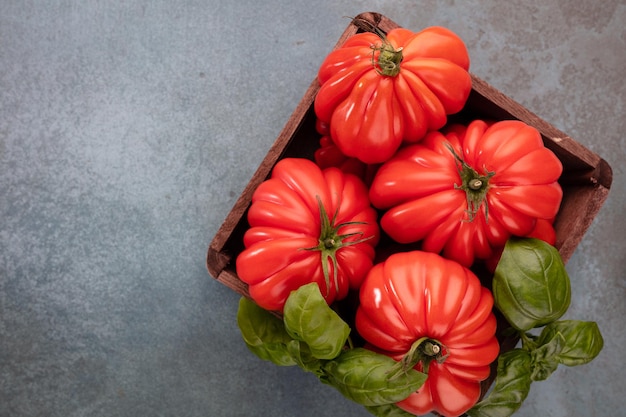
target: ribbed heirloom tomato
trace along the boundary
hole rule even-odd
[[[307,283],[316,282],[328,304],[345,297],[351,288],[357,289],[373,264],[374,248],[380,238],[376,212],[370,205],[365,184],[354,175],[344,173],[337,168],[320,169],[313,161],[301,158],[284,158],[276,164],[269,179],[261,183],[253,194],[252,201],[248,214],[249,227],[243,238],[245,248],[236,259],[236,271],[241,280],[249,285],[250,296],[259,306],[267,310],[281,311],[290,292]]]
[[[328,124],[317,120],[316,129],[321,136],[318,149],[314,152],[314,159],[317,165],[324,169],[330,167],[336,167],[347,173],[351,173],[362,179],[368,186],[372,181],[378,165],[367,164],[356,158],[344,155],[338,147],[334,143],[330,137],[330,130]]]
[[[480,396],[480,382],[489,376],[491,362],[495,360],[499,352],[499,345],[495,337],[496,319],[492,311],[493,299],[490,291],[481,286],[478,278],[468,269],[455,262],[429,252],[413,251],[392,254],[385,261],[374,266],[368,274],[360,290],[360,304],[357,309],[355,326],[358,332],[367,342],[369,348],[394,358],[405,368],[427,372],[428,376],[423,386],[397,405],[404,410],[414,414],[421,415],[434,411],[446,416],[458,416],[473,406]]]
[[[563,193],[558,181],[562,171],[562,164],[553,152],[546,148],[538,131],[521,121],[509,120],[490,123],[476,119],[467,126],[457,124],[450,127],[444,132],[430,132],[421,143],[406,146],[379,168],[370,188],[370,199],[375,207],[386,210],[381,219],[381,228],[399,243],[421,242],[423,250],[439,253],[466,266],[471,266],[476,259],[489,259],[502,248],[510,236],[526,236],[535,230],[539,219],[554,219],[560,207]]]
[[[335,167],[339,168],[344,172],[352,173],[361,178],[364,177],[367,165],[356,158],[348,157],[342,153],[334,143],[330,137],[330,129],[327,123],[322,122],[318,119],[316,122],[316,130],[321,136],[318,149],[314,152],[314,159],[317,165],[324,169],[330,167]]]
[[[448,115],[462,110],[471,90],[471,78],[468,72],[469,57],[465,44],[454,32],[442,27],[430,27],[416,33],[403,28],[393,29],[385,35],[368,32],[355,34],[340,47],[329,54],[318,71],[318,78],[321,86],[314,103],[315,112],[320,121],[330,124],[330,135],[333,141],[345,155],[357,158],[366,163],[380,163],[391,157],[403,141],[416,142],[423,138],[427,131],[439,129],[445,125]]]

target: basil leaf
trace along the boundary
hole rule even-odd
[[[466,413],[472,417],[505,417],[510,416],[519,409],[529,393],[531,382],[532,361],[530,352],[517,348],[504,353],[499,356],[497,368],[497,374],[491,392],[484,398],[470,409]]]
[[[568,366],[575,366],[585,364],[591,361],[599,354],[603,347],[604,343],[603,338],[597,325],[597,323],[593,322],[570,320],[564,320],[551,323],[544,328],[538,339],[540,343],[546,340],[550,340],[556,333],[561,334],[565,342],[563,348],[557,356],[557,360],[562,364]]]
[[[287,332],[282,321],[277,317],[268,311],[260,307],[252,301],[245,297],[242,297],[239,302],[239,306],[237,316],[237,322],[245,343],[250,350],[261,359],[270,361],[280,366],[291,366],[296,364],[288,350],[287,345],[292,339]]]
[[[427,378],[426,374],[410,369],[406,372],[399,373],[393,378],[389,378],[389,374],[397,368],[397,362],[390,357],[362,348],[356,348],[343,352],[340,356],[324,365],[324,377],[320,379],[325,383],[335,387],[346,397],[357,403],[366,406],[375,406],[395,403],[404,399],[421,387]]]
[[[350,332],[350,327],[340,317],[337,313],[330,308],[320,292],[317,283],[309,283],[292,292],[284,305],[284,324],[289,335],[294,339],[305,342],[309,347],[312,355],[319,359],[332,359],[338,356],[345,345]]]
[[[366,406],[365,409],[375,416],[380,417],[414,417],[414,414],[409,413],[394,404],[384,404],[386,405],[374,406]]]
[[[558,319],[564,314],[569,307],[571,296],[570,281],[563,262],[558,251],[551,245],[539,239],[531,238],[513,238],[508,239],[500,260],[496,268],[493,280],[493,292],[496,306],[500,310],[511,325],[518,330],[525,331],[535,327],[540,327]]]
[[[295,362],[304,370],[320,376],[322,375],[322,361],[316,358],[312,355],[308,346],[306,343],[296,340],[291,340],[287,345],[288,351]]]
[[[554,336],[543,344],[543,341],[537,343],[537,347],[531,352],[532,364],[532,368],[531,379],[534,381],[546,380],[557,368],[559,363],[557,357],[562,351],[565,344],[565,338],[558,332],[552,335]]]

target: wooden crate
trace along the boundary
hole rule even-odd
[[[512,119],[520,120],[538,129],[542,135],[546,146],[554,152],[563,164],[564,169],[560,182],[564,191],[562,205],[555,222],[557,237],[556,246],[565,262],[570,258],[606,199],[612,182],[612,169],[605,160],[474,75],[472,91],[464,109],[458,117],[488,118],[497,120]],[[286,156],[313,158],[313,153],[319,145],[319,135],[315,129],[314,99],[319,89],[319,84],[316,78],[306,91],[303,97],[214,237],[209,246],[207,258],[208,271],[216,279],[242,295],[248,295],[247,286],[237,277],[234,259],[243,250],[242,237],[247,227],[246,213],[251,203],[251,197],[258,185],[268,177],[277,161]],[[399,26],[385,16],[375,13],[363,13],[356,19],[346,29],[337,42],[336,48],[354,34],[373,25],[386,32]]]
[[[555,221],[557,240],[555,245],[566,263],[570,258],[606,199],[612,182],[612,170],[606,161],[510,98],[506,96],[472,73],[472,91],[464,108],[459,114],[454,116],[455,120],[478,118],[497,120],[516,119],[535,127],[542,135],[545,145],[554,152],[563,164],[563,173],[559,181],[564,192],[561,208]],[[302,157],[313,159],[313,154],[319,145],[319,135],[315,129],[316,118],[312,107],[320,84],[314,79],[279,135],[212,240],[208,249],[207,266],[209,273],[220,282],[242,295],[249,297],[247,285],[238,278],[235,268],[235,259],[243,249],[242,237],[248,226],[246,216],[254,191],[261,182],[268,178],[276,162],[283,157]],[[340,37],[335,48],[341,45],[351,36],[358,32],[371,30],[374,26],[386,33],[399,25],[379,13],[364,13],[356,17]],[[513,347],[518,340],[500,338],[502,350],[506,351]],[[493,381],[494,372],[492,368],[492,376],[482,384],[484,393]]]

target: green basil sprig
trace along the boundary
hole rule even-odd
[[[350,327],[325,301],[316,283],[310,283],[292,292],[285,303],[282,320],[273,314],[259,307],[252,301],[243,297],[240,301],[238,313],[238,323],[244,340],[249,349],[260,358],[282,366],[297,365],[306,371],[317,375],[321,382],[334,387],[347,398],[366,407],[375,416],[398,417],[410,415],[394,405],[421,387],[426,379],[427,375],[412,368],[398,373],[398,362],[387,356],[362,348],[351,348],[349,341]]]
[[[473,417],[508,417],[518,410],[527,396],[532,382],[545,380],[557,369],[558,365],[574,366],[588,363],[598,355],[603,347],[603,338],[596,323],[573,320],[559,320],[569,307],[571,294],[570,283],[564,264],[557,250],[552,246],[538,239],[526,238],[511,238],[507,243],[494,275],[493,290],[495,305],[520,336],[522,346],[500,355],[493,388],[487,396],[466,413]],[[538,337],[528,331],[544,326]]]

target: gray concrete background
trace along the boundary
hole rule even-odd
[[[238,296],[209,276],[203,263],[209,242],[313,78],[317,68],[353,16],[363,11],[378,11],[414,31],[436,23],[451,28],[465,40],[471,53],[473,72],[606,159],[614,169],[613,188],[607,202],[568,265],[575,294],[567,317],[598,321],[606,340],[604,352],[590,365],[559,369],[548,381],[536,383],[518,416],[624,416],[624,272],[626,268],[625,184],[626,4],[623,0],[465,1],[252,1],[188,0],[103,2],[1,0],[0,15],[0,416],[365,416],[369,414],[297,368],[280,368],[255,358],[242,344],[235,320]]]

